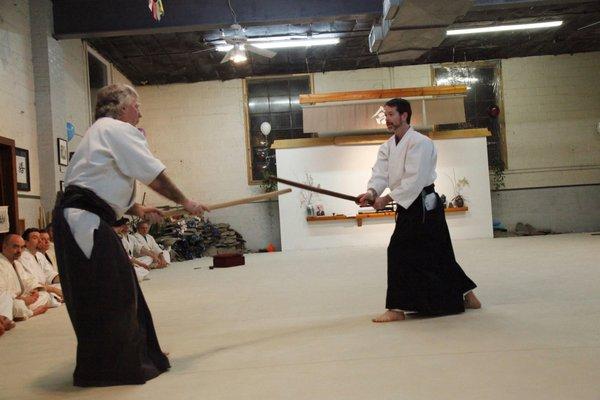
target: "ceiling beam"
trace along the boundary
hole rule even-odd
[[[169,32],[206,31],[230,26],[234,21],[227,0],[165,0],[165,14],[160,21],[154,21],[147,6],[148,0],[123,1],[119,0],[53,0],[54,26],[54,36],[58,39],[104,37]],[[382,0],[346,0],[342,1],[304,0],[231,0],[231,4],[237,16],[237,21],[243,26],[270,25],[327,21],[334,19],[350,18],[354,16],[378,15],[382,13]]]

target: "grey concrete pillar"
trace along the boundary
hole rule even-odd
[[[52,11],[52,4],[50,0],[32,0],[30,4],[30,16],[32,55],[34,77],[37,131],[41,204],[47,212],[52,210],[60,180],[64,179],[64,167],[59,167],[57,149],[57,138],[66,138],[65,118],[66,112],[65,89],[64,57],[61,47],[56,40],[52,38],[53,16]]]

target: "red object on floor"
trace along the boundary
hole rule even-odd
[[[236,266],[245,265],[245,259],[242,254],[232,253],[227,253],[225,254],[220,254],[213,256],[213,268],[221,268],[232,267]]]
[[[275,252],[276,250],[275,246],[271,243],[270,242],[266,248],[268,252]]]

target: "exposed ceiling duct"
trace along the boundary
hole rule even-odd
[[[395,63],[405,61],[412,61],[418,58],[430,49],[439,46],[445,38],[447,28],[458,18],[464,16],[473,5],[473,0],[455,0],[451,2],[443,0],[385,0],[383,4],[382,26],[372,28],[369,39],[370,51],[377,52],[380,63]]]

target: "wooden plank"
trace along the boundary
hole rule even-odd
[[[470,209],[466,206],[462,207],[460,207],[446,208],[445,211],[446,213],[459,212],[465,212],[469,210]]]
[[[356,215],[352,216],[348,216],[341,214],[336,215],[318,216],[307,216],[306,219],[308,222],[329,221],[352,219],[356,219],[357,226],[362,226],[364,219],[385,218],[395,218],[395,212],[391,211],[384,212],[372,212],[360,213]],[[469,208],[465,206],[466,207],[462,207],[446,208],[444,211],[447,213],[467,212]]]
[[[354,216],[347,216],[343,214],[335,214],[337,215],[319,216],[307,216],[306,219],[309,222],[327,221],[340,220],[353,219],[356,217]]]
[[[467,91],[467,86],[463,85],[458,85],[454,86],[436,86],[424,87],[387,89],[358,91],[321,93],[319,94],[306,94],[298,96],[300,104],[310,104],[330,102],[378,99],[389,99],[399,97],[408,97],[431,96],[442,95],[465,94]]]
[[[334,137],[327,137],[323,138],[309,138],[293,139],[275,140],[271,146],[271,149],[283,149],[305,147],[311,147],[333,145],[334,143]]]
[[[483,137],[492,136],[489,130],[485,128],[475,128],[473,129],[452,130],[446,131],[433,131],[428,134],[429,137],[434,140],[451,139],[476,138],[479,137]]]
[[[391,136],[391,134],[375,134],[371,135],[364,135],[342,136],[334,137],[334,144],[339,146],[358,145],[374,145],[383,143],[388,140]]]

